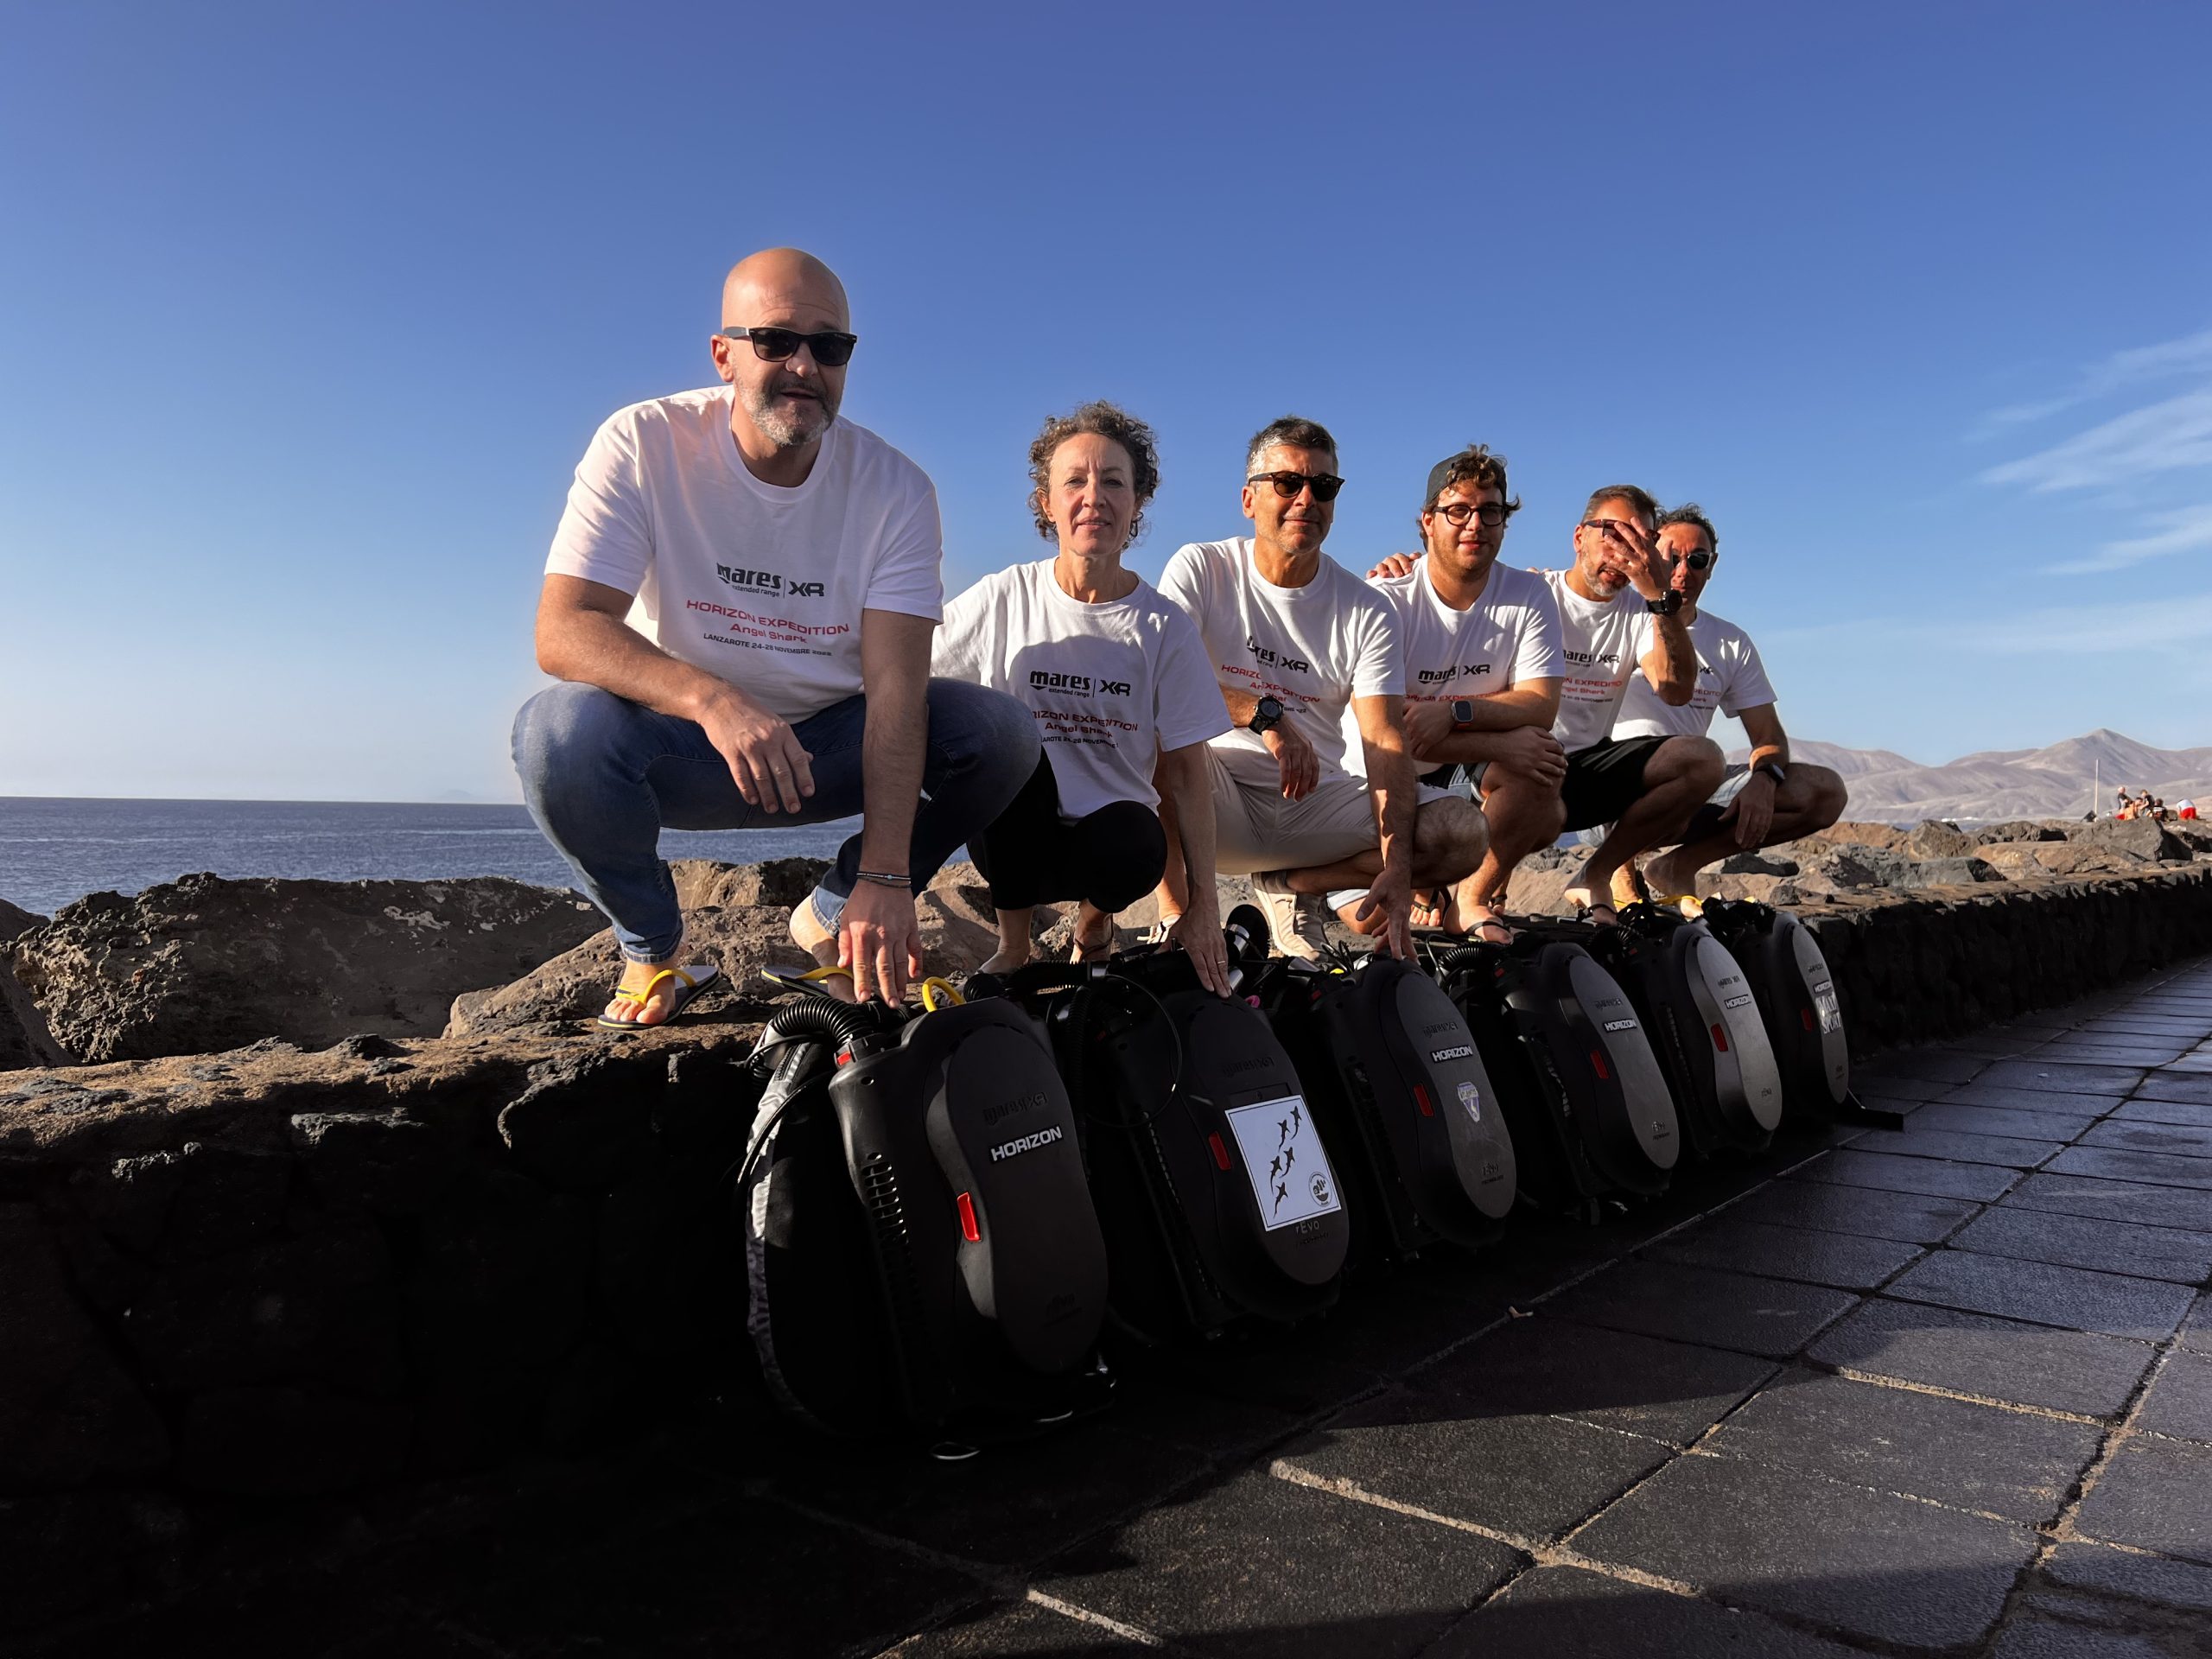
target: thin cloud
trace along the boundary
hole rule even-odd
[[[2120,351],[2084,371],[2073,388],[2053,397],[1999,408],[1983,416],[1978,436],[1988,437],[1997,431],[2045,419],[2067,410],[2131,386],[2164,378],[2202,373],[2212,374],[2212,329],[2151,346]]]
[[[2212,504],[2157,516],[2151,522],[2164,526],[2151,534],[2104,543],[2089,557],[2046,567],[2045,575],[2093,575],[2116,570],[2180,553],[2212,549]]]
[[[2123,415],[2034,454],[1988,469],[1980,475],[1983,483],[2023,485],[2037,493],[2103,487],[2154,474],[2212,465],[2212,390],[2190,392]]]

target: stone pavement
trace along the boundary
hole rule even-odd
[[[1431,1260],[1349,1288],[1339,1311],[1310,1328],[1134,1367],[1112,1413],[1032,1446],[957,1465],[825,1447],[745,1402],[648,1442],[450,1484],[391,1514],[331,1507],[281,1520],[324,1564],[315,1573],[208,1574],[197,1600],[22,1650],[311,1655],[1078,1656],[1144,1651],[1212,1656],[1834,1656],[1933,1652],[2023,1659],[2212,1654],[2212,961],[1942,1046],[1897,1053],[1861,1072],[1862,1094],[1909,1115],[1904,1132],[1842,1130],[1782,1146],[1757,1166],[1698,1170],[1663,1199],[1594,1228],[1527,1222],[1484,1257]]]

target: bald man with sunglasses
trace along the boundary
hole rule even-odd
[[[842,284],[820,259],[788,247],[753,254],[728,271],[710,351],[720,385],[626,407],[603,423],[577,470],[544,572],[536,628],[539,666],[561,681],[528,702],[515,722],[514,756],[531,814],[614,926],[623,970],[599,1024],[621,1031],[665,1022],[717,976],[713,963],[685,962],[677,892],[657,849],[661,830],[768,829],[861,815],[862,825],[791,919],[791,937],[821,965],[850,970],[836,994],[896,1001],[922,967],[914,896],[952,852],[993,822],[1035,770],[1040,752],[1033,719],[1012,697],[964,682],[929,677],[932,635],[941,616],[941,531],[934,486],[905,454],[837,413],[856,340]]]
[[[1613,731],[1617,738],[1707,737],[1716,711],[1740,721],[1753,747],[1746,762],[1734,765],[1684,828],[1684,844],[1648,861],[1642,879],[1660,899],[1695,899],[1695,874],[1707,864],[1735,853],[1796,839],[1835,823],[1848,801],[1842,777],[1829,768],[1793,760],[1771,685],[1757,648],[1743,628],[1703,608],[1700,601],[1718,563],[1717,530],[1701,509],[1691,502],[1658,517],[1657,548],[1672,590],[1681,594],[1677,617],[1688,632],[1696,660],[1696,678],[1688,702],[1675,704],[1662,698],[1643,671],[1630,677]],[[1613,879],[1613,896],[1621,903],[1637,896],[1633,863],[1624,866]]]
[[[1219,872],[1249,874],[1279,951],[1313,959],[1325,947],[1330,912],[1355,932],[1380,936],[1387,950],[1409,957],[1413,888],[1453,885],[1480,864],[1486,842],[1483,818],[1470,802],[1417,785],[1406,734],[1402,645],[1396,619],[1379,594],[1322,551],[1341,486],[1334,438],[1317,423],[1287,416],[1262,429],[1248,445],[1242,505],[1253,536],[1183,546],[1170,562],[1158,587],[1198,625],[1233,728],[1207,745]],[[1169,866],[1159,895],[1163,923],[1180,917],[1188,899],[1173,835]]]

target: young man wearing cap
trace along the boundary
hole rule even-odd
[[[1748,762],[1732,766],[1683,830],[1683,845],[1647,861],[1643,879],[1662,901],[1694,898],[1696,872],[1716,859],[1809,835],[1838,821],[1848,795],[1842,779],[1830,768],[1794,761],[1758,649],[1741,627],[1703,608],[1699,601],[1717,565],[1717,531],[1696,504],[1687,504],[1659,517],[1656,542],[1673,590],[1683,595],[1675,620],[1686,626],[1695,653],[1696,677],[1689,701],[1676,705],[1662,699],[1643,671],[1630,677],[1614,728],[1617,738],[1707,737],[1716,710],[1739,720],[1752,746]],[[1613,879],[1616,899],[1633,896],[1632,867],[1624,867]]]
[[[1509,518],[1522,505],[1509,498],[1505,460],[1477,443],[1440,461],[1430,472],[1417,521],[1426,553],[1418,562],[1397,555],[1369,574],[1396,616],[1404,648],[1407,739],[1424,784],[1444,786],[1462,767],[1479,796],[1490,841],[1482,865],[1416,919],[1501,943],[1508,936],[1497,917],[1510,873],[1522,857],[1553,841],[1560,832],[1566,753],[1550,731],[1558,715],[1563,667],[1558,604],[1540,575],[1498,563]]]
[[[1472,804],[1436,791],[1421,805],[1404,734],[1402,659],[1395,622],[1375,592],[1322,552],[1341,480],[1333,437],[1318,423],[1288,416],[1265,427],[1249,443],[1242,501],[1253,536],[1183,546],[1168,563],[1158,589],[1191,615],[1205,643],[1233,728],[1208,745],[1219,873],[1250,874],[1278,950],[1310,959],[1324,946],[1329,910],[1357,932],[1380,934],[1393,954],[1409,957],[1412,889],[1454,884],[1473,871],[1484,855],[1484,823]],[[1171,833],[1169,864],[1159,895],[1162,924],[1172,924],[1185,906],[1185,877]]]

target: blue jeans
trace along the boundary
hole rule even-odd
[[[794,734],[810,756],[815,790],[796,813],[765,812],[742,799],[725,761],[697,723],[658,713],[593,685],[564,681],[534,696],[518,715],[512,739],[515,764],[532,818],[575,871],[584,891],[611,920],[624,957],[639,962],[669,961],[678,949],[683,928],[672,878],[657,849],[661,829],[740,830],[824,822],[864,811],[861,755],[866,697],[852,696],[794,724]],[[1041,753],[1032,715],[1010,696],[965,682],[931,679],[921,801],[914,820],[909,856],[912,886],[918,893],[957,848],[992,823],[1031,777]],[[832,929],[857,877],[861,837],[849,837],[810,900],[823,926]]]

